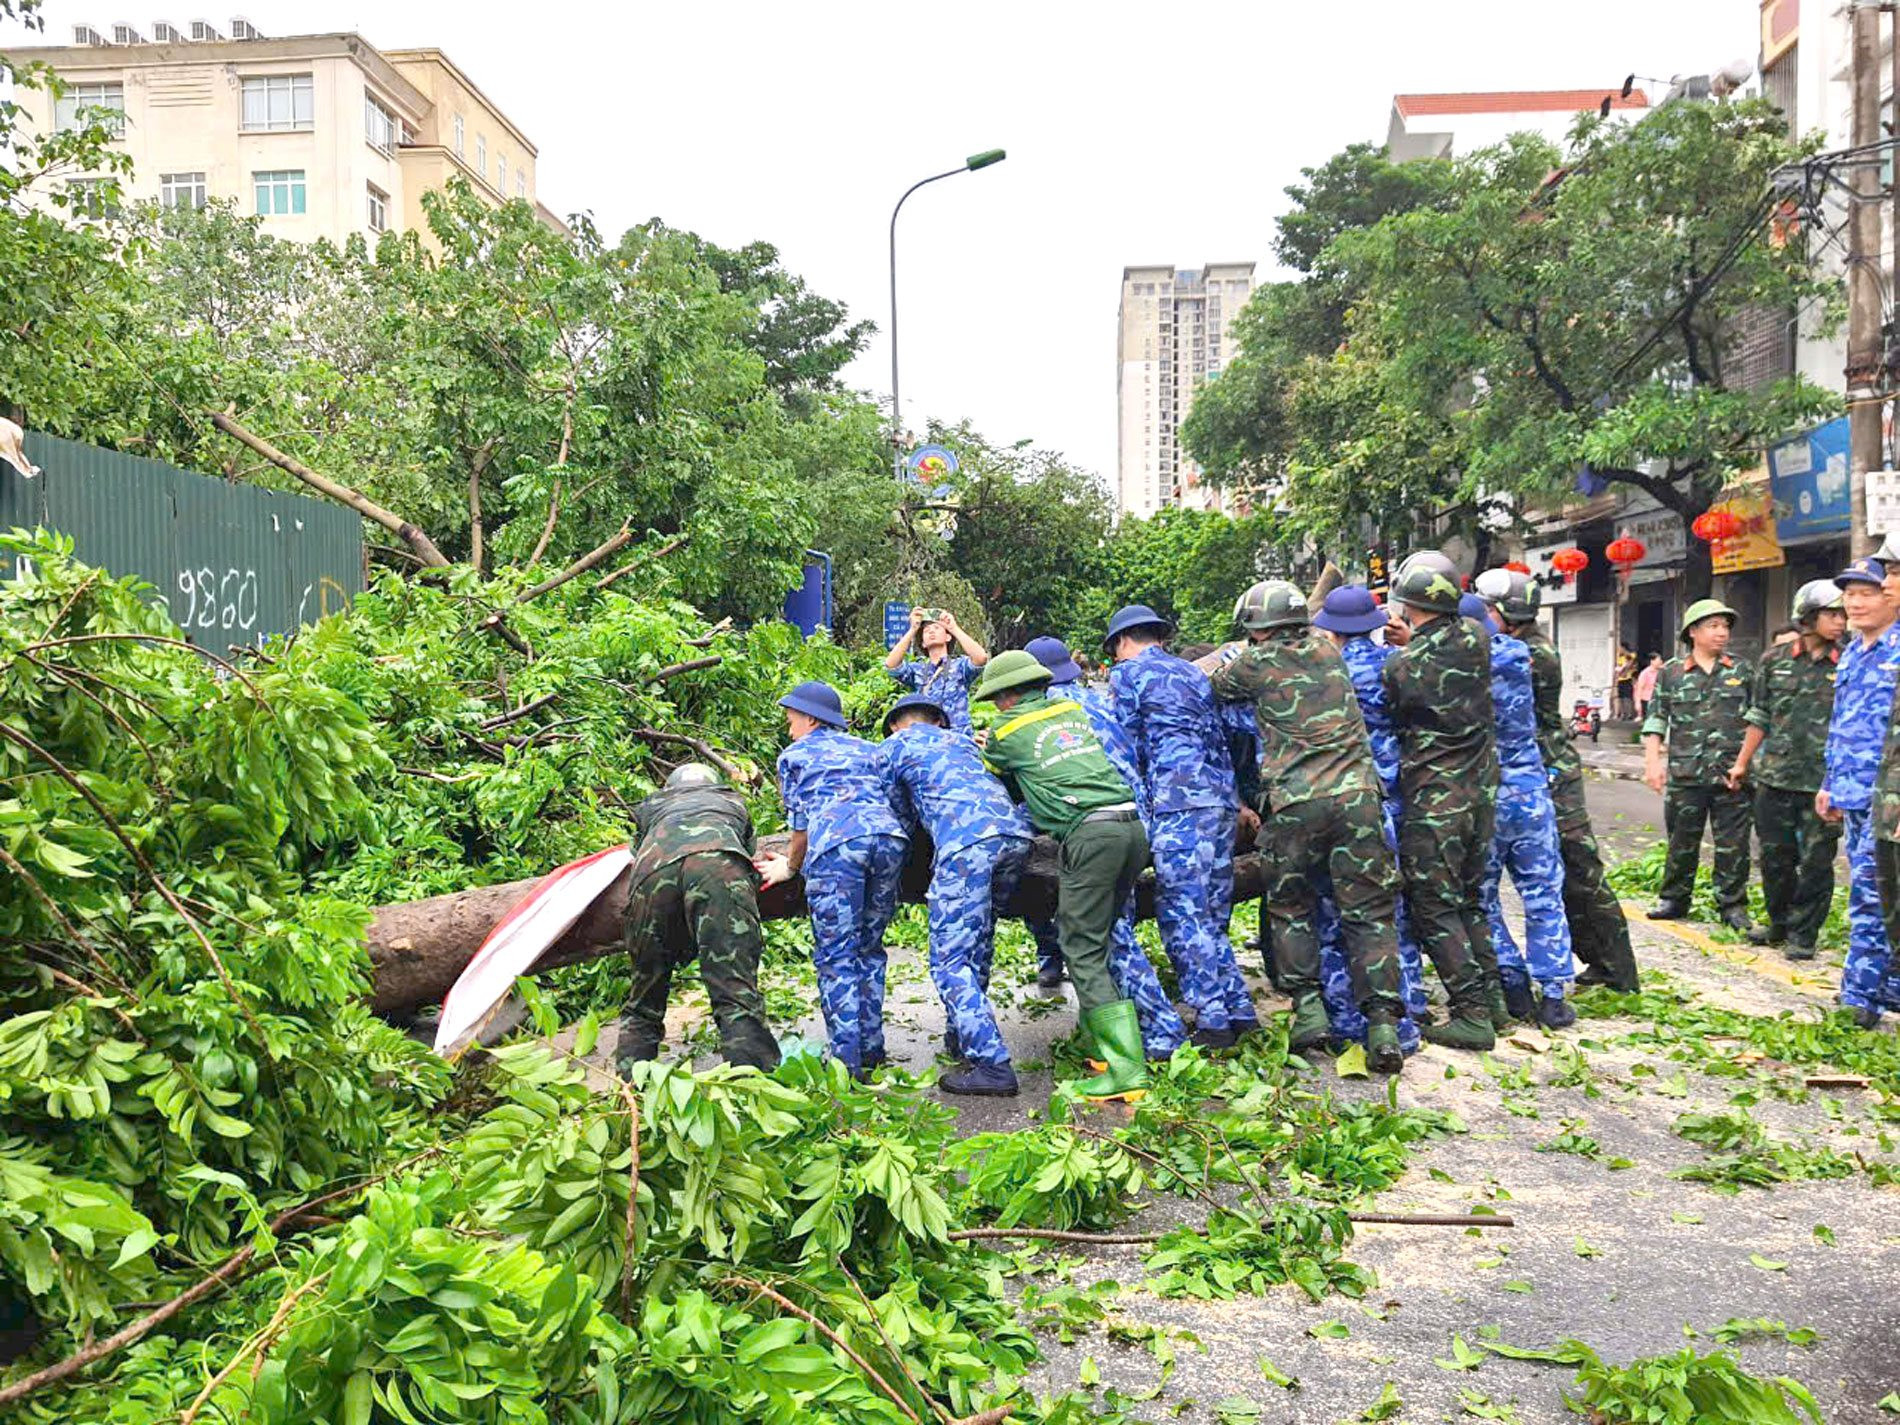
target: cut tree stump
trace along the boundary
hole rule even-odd
[[[442,999],[499,919],[534,888],[535,879],[472,889],[420,901],[384,906],[377,909],[366,940],[374,967],[373,1007],[378,1013],[400,1016]],[[541,960],[539,968],[560,966],[618,952],[622,944],[622,925],[629,879],[623,874]],[[1054,916],[1058,847],[1050,837],[1038,837],[1008,915],[1022,919]],[[802,877],[760,892],[760,910],[764,919],[788,919],[806,914]],[[931,854],[927,840],[913,839],[901,896],[907,902],[923,902],[928,885]],[[1235,902],[1260,898],[1265,882],[1263,858],[1246,851],[1235,859]],[[1145,873],[1137,896],[1137,916],[1144,919],[1153,917],[1153,878]],[[781,854],[790,838],[781,835],[761,838],[758,855]]]

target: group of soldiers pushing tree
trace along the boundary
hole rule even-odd
[[[776,768],[791,839],[784,855],[758,861],[743,800],[706,768],[684,767],[639,808],[627,934],[636,969],[621,1059],[658,1054],[669,971],[697,951],[727,1058],[768,1068],[778,1059],[757,988],[757,890],[802,874],[811,917],[819,1002],[833,1055],[859,1076],[884,1063],[885,940],[906,859],[929,842],[929,972],[945,1009],[946,1093],[1014,1095],[1018,1082],[989,997],[996,921],[1009,907],[1037,832],[1058,842],[1057,907],[1038,978],[1068,975],[1100,1073],[1078,1086],[1089,1099],[1132,1097],[1146,1089],[1149,1065],[1190,1040],[1209,1051],[1229,1047],[1260,1024],[1229,935],[1236,839],[1252,835],[1267,869],[1260,945],[1270,977],[1293,1000],[1291,1043],[1296,1052],[1358,1038],[1374,1071],[1396,1074],[1420,1039],[1481,1050],[1515,1017],[1558,1029],[1572,1023],[1573,947],[1588,980],[1634,989],[1636,969],[1620,907],[1607,888],[1583,804],[1581,770],[1561,715],[1561,666],[1537,622],[1538,584],[1508,568],[1484,572],[1467,595],[1449,559],[1427,550],[1400,565],[1385,609],[1360,585],[1332,590],[1316,614],[1296,585],[1269,579],[1245,591],[1234,613],[1244,638],[1189,661],[1168,651],[1170,623],[1145,605],[1121,609],[1106,628],[1107,688],[1088,687],[1078,659],[1054,637],[992,657],[942,612],[919,610],[886,666],[911,691],[885,714],[881,743],[852,736],[835,689],[804,683],[781,698],[790,741]],[[1176,992],[1171,996],[1133,933],[1135,882],[1152,865],[1159,931]],[[1504,927],[1498,884],[1508,869],[1526,906],[1524,947]],[[1421,972],[1428,958],[1446,990],[1447,1012],[1433,1021]]]

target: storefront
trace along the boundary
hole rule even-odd
[[[1851,499],[1848,466],[1848,420],[1843,416],[1769,448],[1767,456],[1770,490],[1774,504],[1776,534],[1786,559],[1780,579],[1768,583],[1776,611],[1770,626],[1786,621],[1793,591],[1809,579],[1830,578],[1848,563],[1851,522]]]

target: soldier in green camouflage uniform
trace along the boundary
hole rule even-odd
[[[1732,774],[1747,728],[1745,717],[1752,699],[1754,667],[1726,651],[1736,612],[1714,598],[1689,605],[1679,635],[1689,651],[1663,668],[1641,729],[1646,751],[1645,781],[1663,795],[1668,849],[1658,903],[1648,911],[1650,919],[1677,919],[1688,915],[1705,823],[1711,824],[1714,839],[1713,880],[1722,922],[1744,932],[1754,929],[1746,909],[1751,811],[1747,794]]]
[[[1583,769],[1562,705],[1563,669],[1560,653],[1536,618],[1542,592],[1532,579],[1516,571],[1500,568],[1483,572],[1474,589],[1495,611],[1505,632],[1523,642],[1530,652],[1539,750],[1544,761],[1557,818],[1564,875],[1563,900],[1575,955],[1586,967],[1577,984],[1606,984],[1624,992],[1638,989],[1638,974],[1626,920],[1619,899],[1608,883],[1586,802]]]
[[[727,1061],[770,1071],[781,1061],[777,1042],[768,1029],[757,978],[761,947],[756,875],[751,859],[756,839],[744,798],[721,784],[717,771],[702,764],[685,764],[670,774],[665,788],[634,807],[633,865],[625,919],[625,942],[632,961],[633,980],[621,1025],[617,1062],[622,1066],[657,1057],[663,1040],[665,1012],[672,971],[697,957]]]
[[[1261,844],[1272,869],[1266,904],[1281,982],[1295,1005],[1291,1047],[1304,1052],[1331,1037],[1331,1023],[1321,995],[1316,883],[1330,876],[1356,1001],[1367,1020],[1367,1063],[1378,1073],[1398,1073],[1404,1064],[1396,1026],[1401,1010],[1396,927],[1397,878],[1384,836],[1381,788],[1352,676],[1333,643],[1309,627],[1306,595],[1286,580],[1268,580],[1247,591],[1236,610],[1236,620],[1248,631],[1249,647],[1212,674],[1213,691],[1224,701],[1251,704],[1260,733]]]
[[[1496,1019],[1505,1012],[1482,894],[1494,829],[1499,778],[1488,638],[1473,621],[1457,615],[1461,593],[1455,567],[1441,552],[1423,551],[1409,556],[1394,577],[1392,596],[1413,631],[1407,643],[1386,661],[1382,674],[1400,747],[1400,787],[1405,809],[1399,849],[1408,913],[1421,948],[1430,956],[1450,999],[1452,1019],[1424,1030],[1430,1041],[1455,1047],[1489,1049],[1495,1042]]]
[[[1771,649],[1758,663],[1743,745],[1731,771],[1731,781],[1747,779],[1753,788],[1755,825],[1761,848],[1761,879],[1769,924],[1749,936],[1757,944],[1786,944],[1789,959],[1813,958],[1818,933],[1830,907],[1834,883],[1833,868],[1841,837],[1840,823],[1823,819],[1815,809],[1815,795],[1823,783],[1840,640],[1845,630],[1842,591],[1831,579],[1806,582],[1795,594],[1792,613],[1801,634],[1795,643]]]

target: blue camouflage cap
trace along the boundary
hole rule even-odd
[[[949,727],[948,713],[936,699],[922,693],[912,693],[901,698],[887,711],[882,724],[883,730],[888,734],[892,722],[899,713],[910,710],[918,710],[930,712],[939,726]]]
[[[1082,672],[1074,660],[1071,651],[1063,640],[1048,635],[1030,640],[1024,650],[1050,671],[1052,683],[1067,683],[1081,680]]]
[[[809,681],[800,684],[778,701],[780,706],[802,713],[834,728],[844,728],[846,724],[839,695],[829,684],[821,681]]]
[[[1883,585],[1886,575],[1886,566],[1876,557],[1863,557],[1853,561],[1833,579],[1838,587],[1844,588],[1851,583]]]

